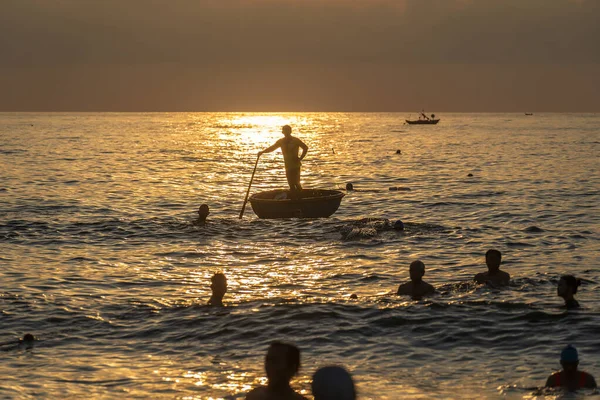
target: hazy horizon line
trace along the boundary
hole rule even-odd
[[[253,110],[0,110],[1,114],[14,113],[232,113],[275,114],[321,113],[390,113],[419,114],[422,112],[417,110],[409,111],[383,110],[373,111],[375,110],[364,111],[324,110],[281,111]],[[528,113],[537,114],[598,114],[600,111],[548,111],[524,110],[522,111],[425,111],[426,115],[443,113],[450,114],[522,114]]]

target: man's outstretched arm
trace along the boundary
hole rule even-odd
[[[259,156],[265,153],[269,153],[272,152],[281,146],[280,141],[278,141],[273,145],[271,146],[266,149],[263,150],[258,153]]]

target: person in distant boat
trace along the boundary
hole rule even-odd
[[[595,389],[597,385],[593,376],[583,371],[578,370],[579,359],[577,349],[573,346],[568,344],[562,351],[560,361],[563,369],[550,375],[547,380],[545,386],[548,387],[563,387],[570,391],[574,391],[580,389]]]
[[[213,306],[223,306],[223,301],[224,296],[227,291],[227,279],[223,273],[215,273],[211,279],[211,286],[212,294],[207,304]]]
[[[300,368],[300,351],[296,346],[291,344],[276,341],[271,343],[265,359],[265,367],[268,383],[266,387],[259,387],[252,390],[246,395],[246,400],[306,400],[306,398],[293,390],[290,385],[290,380],[296,375]]]
[[[301,162],[304,158],[308,150],[307,145],[297,138],[291,135],[292,129],[288,124],[282,127],[282,133],[284,134],[284,138],[280,139],[273,145],[259,152],[258,156],[263,154],[272,152],[278,148],[281,148],[284,159],[287,180],[291,190],[294,191],[301,191],[302,187],[300,182]],[[299,149],[302,149],[302,154],[298,156]]]
[[[409,269],[410,277],[411,281],[400,285],[397,291],[397,295],[409,295],[416,299],[420,298],[424,296],[434,294],[436,289],[430,284],[422,280],[425,273],[425,266],[423,262],[419,260],[411,262]]]
[[[195,225],[203,225],[206,223],[206,219],[207,217],[210,213],[209,208],[207,204],[203,204],[199,207],[198,214],[198,219],[194,220],[193,223]]]
[[[347,370],[338,366],[327,366],[319,369],[313,376],[311,387],[313,395],[315,400],[356,400],[356,392],[354,383],[351,376]]]
[[[579,308],[580,306],[577,300],[574,299],[574,294],[577,294],[577,289],[581,283],[580,279],[578,279],[571,275],[562,275],[558,283],[557,292],[558,296],[563,298],[565,302],[564,308],[570,309]]]
[[[497,287],[509,285],[510,277],[509,273],[500,270],[501,258],[501,252],[495,249],[491,249],[486,252],[485,259],[489,271],[476,274],[474,278],[474,281],[480,284],[486,284],[492,287]]]

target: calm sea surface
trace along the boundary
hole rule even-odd
[[[406,113],[358,114],[328,113],[272,114],[225,113],[71,114],[4,113],[0,115],[0,287],[0,398],[182,398],[189,399],[242,398],[252,386],[265,382],[263,359],[270,340],[294,341],[302,351],[302,370],[292,385],[309,397],[311,376],[320,365],[343,364],[353,373],[362,399],[446,398],[543,398],[536,390],[559,365],[560,348],[571,342],[580,350],[581,368],[600,378],[600,114],[443,114],[438,126],[405,126]],[[281,137],[280,127],[288,122],[310,149],[303,165],[303,185],[308,188],[342,188],[350,181],[359,191],[349,192],[332,218],[313,220],[259,220],[248,206],[242,221],[238,218],[257,153]],[[488,248],[499,248],[513,284],[505,290],[494,290],[470,284],[474,274],[485,270],[484,253]],[[422,302],[392,295],[399,284],[408,279],[408,264],[418,258],[426,264],[426,278],[440,293]],[[404,220],[407,230],[343,240],[340,229],[366,216]],[[280,151],[260,158],[251,193],[287,186]],[[557,278],[567,272],[584,279],[577,296],[583,309],[566,312],[556,294]],[[224,310],[207,307],[210,275],[219,270],[228,275],[229,287]],[[199,204],[207,202],[212,210],[206,227],[191,226]],[[12,344],[29,331],[39,339],[30,350]],[[388,191],[398,185],[411,191]]]

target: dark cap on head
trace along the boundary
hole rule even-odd
[[[578,357],[578,353],[577,349],[573,346],[569,344],[562,350],[561,355],[561,362],[570,363],[574,363],[579,361]]]
[[[344,368],[337,366],[328,366],[319,369],[313,376],[311,388],[315,400],[352,400],[356,399],[356,393],[354,383],[351,376]]]
[[[25,334],[22,340],[25,342],[31,342],[35,341],[35,337],[32,334],[28,333],[26,334]]]

